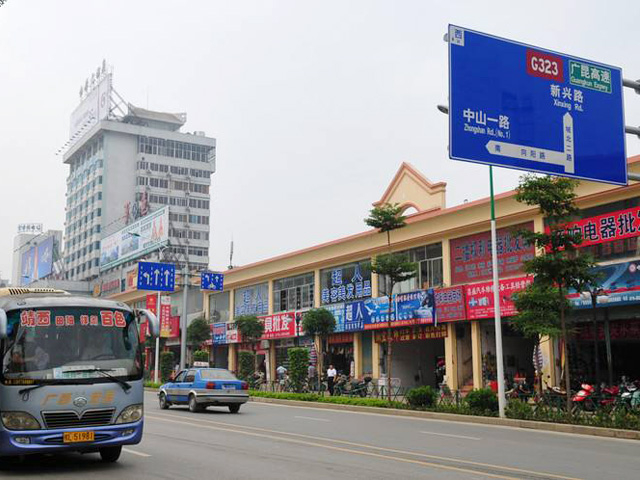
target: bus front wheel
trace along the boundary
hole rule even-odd
[[[122,450],[122,446],[115,446],[113,447],[108,447],[100,448],[99,451],[102,461],[107,463],[111,463],[115,462],[119,459]]]

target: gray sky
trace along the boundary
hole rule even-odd
[[[77,104],[79,86],[104,58],[115,67],[114,87],[128,102],[153,109],[188,113],[186,131],[201,130],[218,139],[217,172],[213,175],[211,265],[215,270],[228,265],[229,241],[234,237],[236,266],[361,231],[371,202],[378,200],[401,162],[409,161],[433,181],[447,181],[448,206],[488,195],[488,168],[447,159],[447,119],[434,106],[447,101],[447,45],[441,40],[450,23],[622,67],[626,78],[640,78],[637,44],[640,1],[560,1],[516,2],[365,0],[284,1],[50,0],[9,0],[0,9],[0,130],[1,186],[0,275],[10,277],[13,238],[20,222],[42,222],[46,228],[63,229],[67,167],[55,153],[68,136],[69,116]],[[640,97],[625,89],[626,124],[640,124]],[[519,173],[500,169],[497,173],[498,192],[515,187]],[[640,153],[640,140],[627,137],[628,155]]]

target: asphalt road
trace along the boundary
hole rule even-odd
[[[117,464],[102,464],[97,454],[82,455],[76,454],[34,457],[20,463],[0,460],[0,477],[51,479],[194,479],[343,479],[466,479],[489,478],[512,479],[640,479],[640,442],[525,430],[506,427],[467,424],[310,408],[247,403],[236,416],[225,409],[210,408],[206,413],[192,414],[182,407],[163,411],[158,408],[155,393],[146,393],[146,418],[144,439],[142,444],[126,448]]]

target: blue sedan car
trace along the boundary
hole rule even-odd
[[[238,413],[242,404],[248,402],[248,383],[239,380],[228,370],[216,368],[195,368],[181,371],[173,381],[162,385],[158,391],[160,409],[167,409],[172,405],[188,405],[190,412],[199,412],[210,406],[227,406],[231,413]]]

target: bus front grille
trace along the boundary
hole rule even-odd
[[[96,427],[110,425],[115,411],[114,407],[109,409],[98,409],[85,411],[80,414],[73,411],[42,412],[46,429],[67,428]]]

